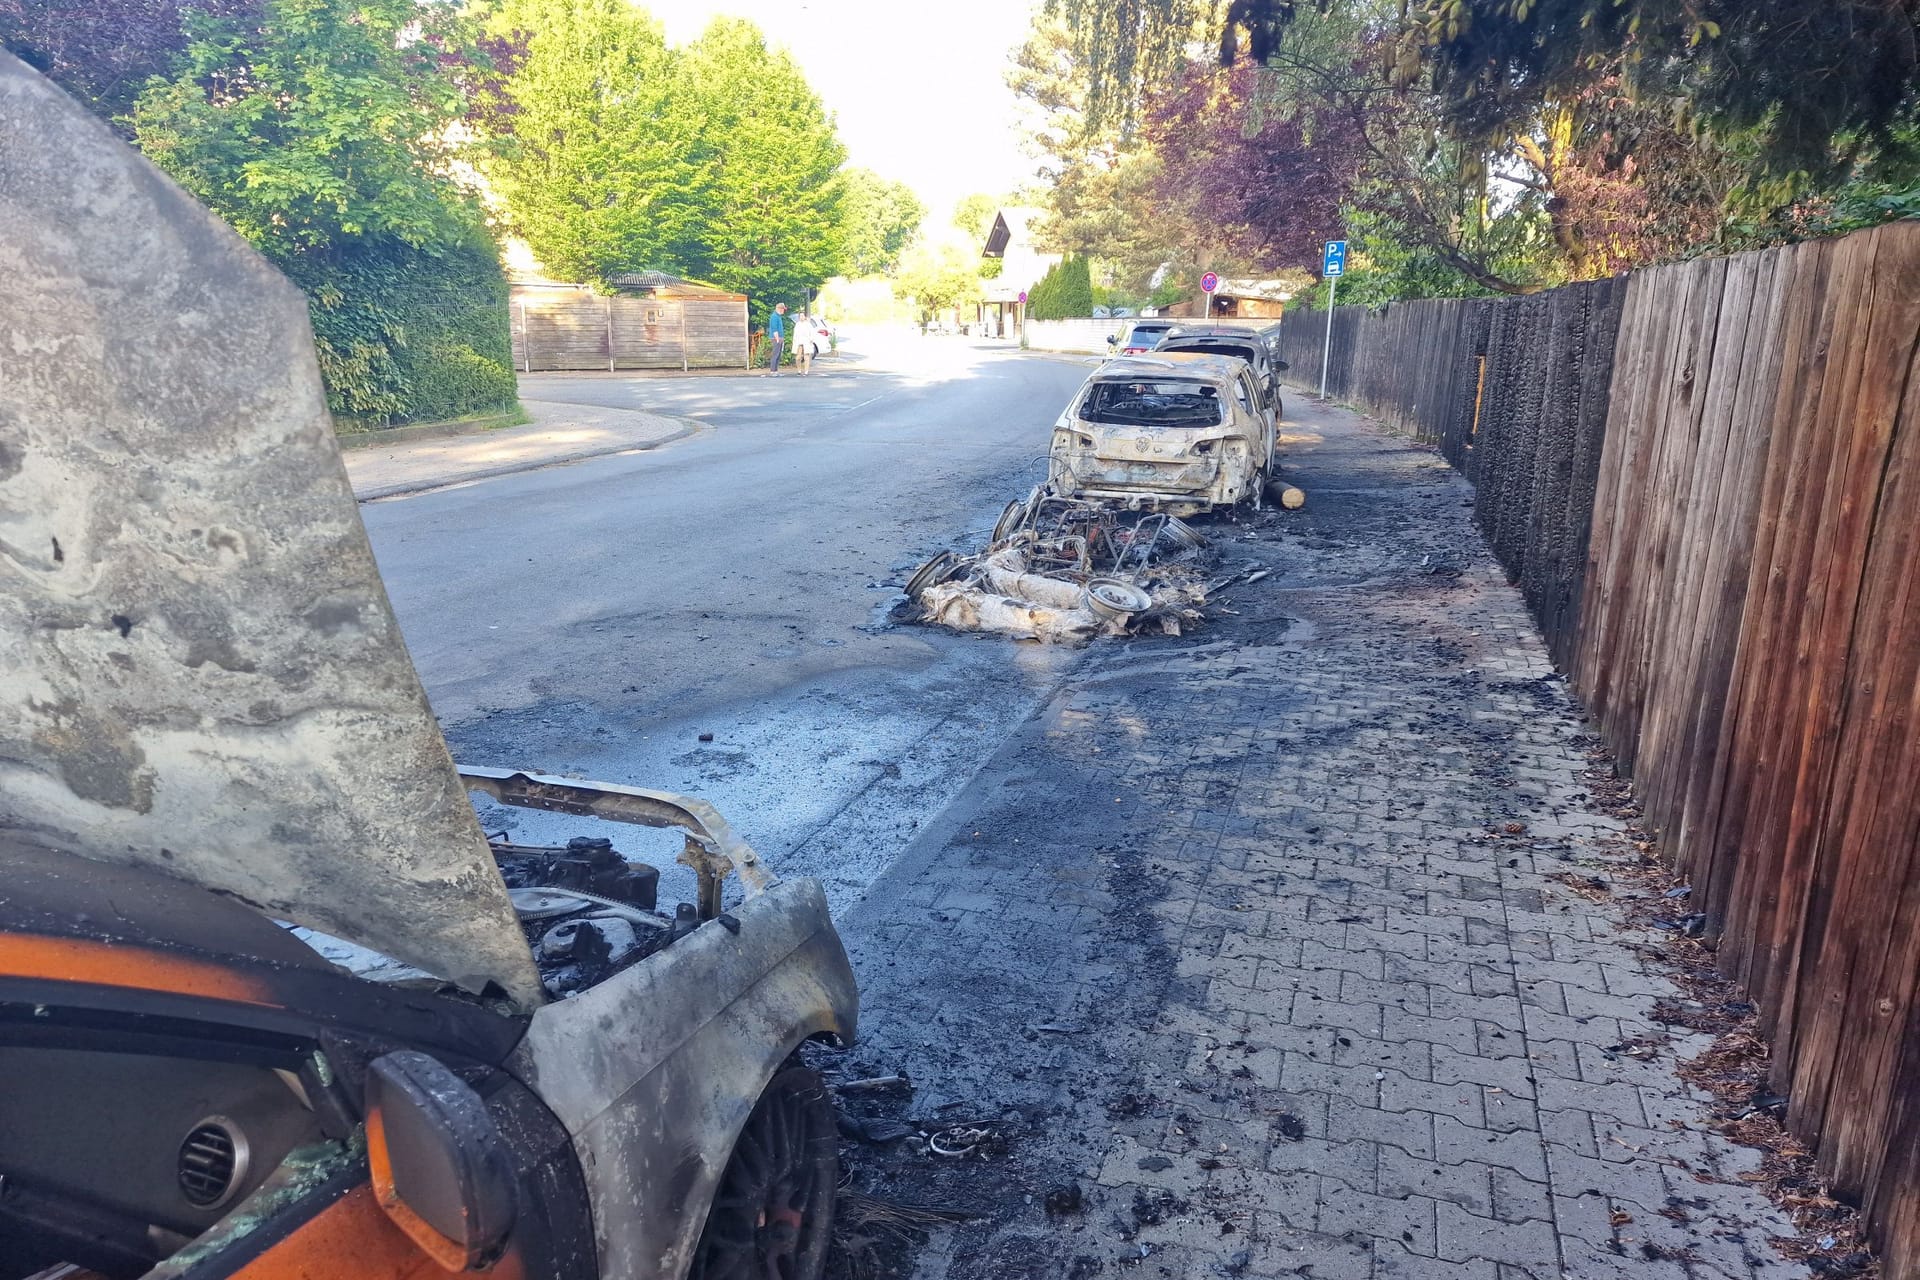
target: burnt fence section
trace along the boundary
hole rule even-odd
[[[1814,1149],[1838,1193],[1863,1205],[1891,1280],[1920,1280],[1920,376],[1920,226],[1909,221],[1829,241],[1663,267],[1521,299],[1409,303],[1378,311],[1346,307],[1335,314],[1331,393],[1438,447],[1476,483],[1479,520],[1622,766],[1635,778],[1648,823],[1719,940],[1720,966],[1751,994],[1770,1038],[1772,1087],[1788,1098],[1787,1126]],[[1295,383],[1317,387],[1324,314],[1290,313],[1281,336]]]
[[[1520,299],[1424,300],[1378,308],[1336,308],[1328,373],[1329,395],[1357,406],[1395,428],[1437,448],[1476,484],[1475,516],[1500,561],[1524,593],[1557,664],[1568,665],[1574,653],[1586,558],[1586,536],[1597,479],[1624,280],[1603,280]],[[1327,321],[1324,313],[1289,312],[1280,338],[1291,381],[1317,390]]]

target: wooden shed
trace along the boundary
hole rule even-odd
[[[512,342],[515,365],[520,371],[649,369],[746,368],[749,362],[747,296],[657,272],[614,276],[612,294],[598,295],[585,285],[518,279],[511,287]]]

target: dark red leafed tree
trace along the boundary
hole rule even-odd
[[[172,73],[186,47],[188,15],[197,11],[216,17],[239,17],[258,10],[258,0],[0,0],[0,43],[127,133],[119,119],[129,114],[135,100],[150,78]]]
[[[1218,247],[1258,269],[1318,268],[1323,242],[1339,235],[1341,209],[1350,197],[1365,146],[1360,123],[1336,106],[1285,109],[1261,99],[1261,69],[1245,61],[1227,71],[1199,64],[1190,66],[1172,88],[1147,104],[1142,129],[1163,164],[1155,187],[1158,200],[1217,237]]]

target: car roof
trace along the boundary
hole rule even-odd
[[[1263,328],[1254,328],[1240,325],[1208,324],[1179,325],[1171,336],[1188,337],[1235,337],[1258,341],[1263,339],[1267,332],[1277,326],[1267,326]]]
[[[1118,357],[1106,363],[1090,377],[1089,381],[1121,381],[1172,377],[1216,381],[1231,381],[1246,363],[1238,358],[1207,353],[1157,352]]]
[[[1196,332],[1174,331],[1163,338],[1159,350],[1169,350],[1166,344],[1190,341],[1214,343],[1237,343],[1262,352],[1267,348],[1264,340],[1256,335],[1248,333]]]

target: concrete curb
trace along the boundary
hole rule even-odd
[[[467,473],[393,484],[355,491],[356,502],[361,503],[428,492],[453,486],[615,454],[653,450],[680,441],[710,428],[704,424],[682,418],[671,418],[682,424],[679,430],[660,438],[634,442],[627,442],[510,463]]]
[[[1075,364],[1104,364],[1110,357],[1094,353],[1054,351],[1027,349],[1017,352],[1020,356],[1033,359],[1046,359]]]
[[[506,413],[468,421],[449,421],[363,431],[336,433],[336,439],[342,451],[408,443],[420,440],[455,437],[511,429],[528,424],[524,409],[520,413],[522,421],[508,421],[516,415]]]

